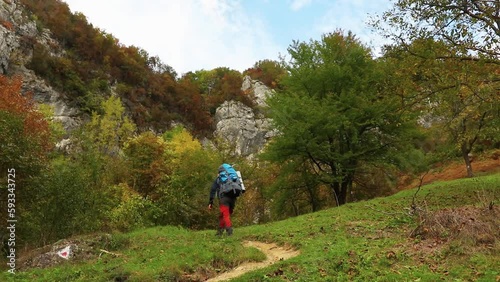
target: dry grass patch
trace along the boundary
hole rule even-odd
[[[446,246],[455,245],[453,244],[460,241],[462,248],[461,252],[467,253],[476,250],[485,248],[496,252],[500,251],[499,245],[500,227],[500,207],[492,205],[485,207],[476,207],[468,206],[456,208],[449,208],[431,212],[426,212],[420,215],[421,223],[412,233],[410,237],[418,239],[412,249],[418,252],[426,253],[440,251]]]

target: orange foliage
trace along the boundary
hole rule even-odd
[[[286,71],[282,65],[278,62],[270,60],[263,60],[255,63],[254,67],[248,69],[244,71],[244,75],[249,75],[253,79],[259,80],[267,86],[273,89],[279,88],[279,81],[286,75]]]
[[[194,125],[198,132],[195,133],[201,133],[211,129],[212,119],[208,111],[205,109],[204,102],[199,92],[198,87],[188,80],[182,80],[179,84],[179,95],[180,99],[179,102],[181,110],[183,114],[187,121]]]
[[[51,142],[51,134],[49,125],[42,113],[36,110],[36,106],[31,97],[31,95],[23,96],[21,92],[22,81],[20,77],[15,77],[11,79],[4,76],[0,75],[0,110],[21,117],[24,121],[23,135],[30,140],[39,145],[41,150],[39,157],[43,157],[43,153],[48,151],[54,146]]]
[[[6,21],[1,21],[0,24],[9,30],[13,30],[13,26],[12,22]]]

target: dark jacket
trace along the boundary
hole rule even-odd
[[[209,202],[209,204],[213,204],[213,201],[216,195],[217,195],[222,202],[223,198],[231,198],[229,199],[233,200],[237,199],[235,197],[231,197],[227,195],[221,195],[219,192],[220,186],[219,179],[217,176],[213,183],[210,191]]]

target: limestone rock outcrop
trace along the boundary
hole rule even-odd
[[[75,107],[65,98],[64,94],[55,90],[41,78],[37,76],[34,72],[25,66],[31,61],[33,53],[33,45],[26,42],[35,42],[47,46],[58,46],[57,41],[51,38],[49,29],[38,29],[35,22],[23,15],[23,8],[18,0],[0,0],[0,74],[10,76],[21,76],[23,81],[23,91],[32,93],[36,102],[50,105],[54,110],[54,118],[61,121],[65,129],[69,131],[77,127],[82,123],[79,110]],[[53,48],[48,48],[54,53],[62,52]]]
[[[76,106],[74,101],[69,101],[63,93],[58,91],[27,67],[31,61],[35,43],[44,45],[49,52],[56,56],[64,54],[64,49],[59,47],[59,43],[51,37],[51,31],[37,26],[35,21],[23,12],[23,6],[19,0],[0,0],[0,74],[10,76],[21,76],[23,80],[23,92],[31,92],[37,102],[52,106],[54,110],[54,118],[61,121],[67,131],[77,128],[83,123],[83,115]],[[227,101],[218,108],[215,115],[216,129],[213,136],[227,140],[233,147],[236,154],[247,157],[251,157],[262,150],[269,139],[275,135],[276,131],[272,129],[271,120],[261,113],[266,106],[266,98],[274,92],[261,82],[246,76],[243,81],[242,90],[256,101],[257,106],[255,110],[239,102],[233,101]]]
[[[276,132],[272,127],[272,120],[263,116],[264,115],[254,113],[253,109],[240,102],[234,101],[226,101],[217,109],[215,115],[216,128],[214,135],[219,138],[225,139],[230,145],[234,146],[234,151],[236,154],[250,158],[263,149],[270,138],[274,136]],[[254,96],[255,100],[259,106],[266,107],[265,100],[267,96],[272,95],[273,91],[259,81],[253,80],[248,76],[246,76],[241,89]]]
[[[265,84],[257,80],[252,80],[248,75],[244,77],[242,85],[242,91],[246,92],[253,96],[254,100],[257,104],[258,106],[263,107],[267,107],[267,105],[265,101],[269,96],[273,95],[274,90],[269,89]]]

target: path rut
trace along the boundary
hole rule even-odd
[[[254,247],[266,254],[266,260],[259,262],[250,262],[244,263],[229,271],[210,279],[206,282],[223,281],[237,277],[251,271],[266,267],[275,263],[279,261],[285,260],[296,256],[300,254],[300,252],[291,248],[281,247],[273,243],[267,243],[255,241],[246,241],[243,246],[250,247]]]

